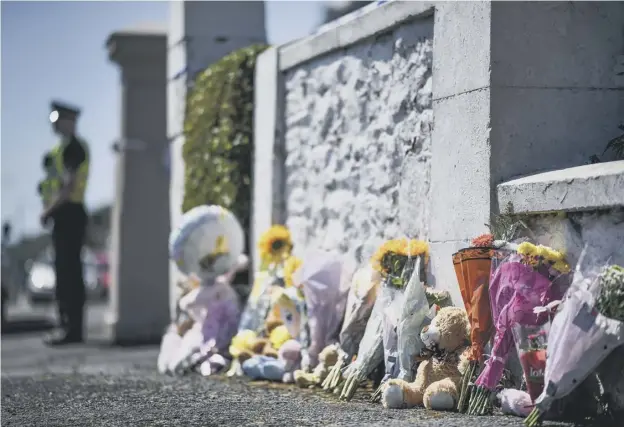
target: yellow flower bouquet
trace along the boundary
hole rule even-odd
[[[424,258],[424,264],[428,263],[429,251],[428,244],[423,241],[412,239],[402,238],[387,241],[381,245],[371,259],[371,263],[374,269],[379,272],[389,285],[398,288],[403,288],[411,276],[415,263],[416,258],[420,257]]]

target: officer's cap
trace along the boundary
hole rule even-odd
[[[60,119],[76,120],[81,111],[78,108],[70,106],[66,104],[55,101],[54,100],[51,104],[50,123],[56,123]]]

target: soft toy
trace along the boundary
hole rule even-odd
[[[294,372],[294,380],[297,385],[302,388],[313,387],[322,384],[328,374],[330,369],[338,362],[340,347],[335,343],[324,348],[319,355],[319,363],[312,372],[306,372],[302,370],[298,370]]]
[[[294,382],[293,373],[299,365],[301,352],[301,346],[296,340],[289,340],[280,347],[277,358],[265,355],[256,355],[246,360],[242,364],[242,369],[245,375],[254,380],[264,379],[265,380],[289,383]]]
[[[519,416],[520,417],[527,417],[533,408],[534,404],[529,394],[522,390],[509,388],[501,390],[496,397],[500,403],[501,410],[503,414]]]
[[[238,296],[230,284],[237,271],[246,268],[248,259],[242,252],[244,248],[244,236],[242,228],[236,217],[226,209],[214,206],[197,206],[184,214],[179,227],[171,232],[169,244],[170,258],[175,261],[179,270],[189,278],[189,286],[184,286],[181,297],[178,302],[178,320],[187,317],[175,328],[181,338],[178,342],[173,333],[173,327],[168,330],[162,346],[162,357],[159,357],[159,370],[183,374],[203,364],[202,373],[213,372],[224,366],[228,345],[236,331],[240,316],[240,310]]]
[[[439,410],[449,410],[455,408],[457,404],[462,376],[468,362],[463,353],[466,350],[469,332],[469,321],[464,308],[452,307],[441,308],[429,325],[423,328],[420,337],[430,355],[426,360],[422,361],[418,367],[415,381],[410,383],[399,379],[391,379],[384,386],[382,394],[382,402],[385,408],[411,408],[416,406],[423,405],[428,409]]]

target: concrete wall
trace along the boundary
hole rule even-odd
[[[182,152],[184,137],[182,133],[187,89],[192,85],[196,74],[232,51],[257,43],[266,43],[265,17],[264,2],[253,1],[219,2],[191,1],[170,2],[170,18],[168,36],[168,52],[167,65],[168,87],[167,133],[170,143],[171,172],[170,195],[171,228],[176,227],[182,215],[181,208],[184,195],[184,163]],[[175,284],[181,277],[173,261],[170,265],[170,313],[175,313]]]
[[[254,232],[256,237],[272,220],[283,219],[292,228],[296,244],[303,250],[321,246],[366,257],[377,239],[397,236],[424,237],[431,242],[430,284],[450,290],[456,304],[461,302],[450,255],[487,229],[491,213],[499,211],[499,184],[518,176],[586,164],[592,154],[601,154],[607,141],[618,134],[617,126],[624,115],[624,82],[615,73],[624,52],[624,4],[620,2],[406,2],[392,1],[369,9],[356,17],[304,39],[289,43],[264,54],[259,60],[256,77],[265,94],[272,89],[278,98],[256,97],[256,115],[267,120],[255,124],[258,140],[269,154],[256,159],[256,170],[272,170],[272,191],[262,190],[266,182],[256,181]],[[431,43],[431,26],[434,34],[427,81],[418,70],[426,63],[417,52]],[[602,207],[560,206],[561,210],[598,210]],[[430,137],[426,126],[431,109],[435,120]],[[611,207],[624,205],[618,198],[605,203]],[[405,153],[413,140],[417,154]],[[526,213],[541,213],[528,206]],[[419,97],[432,99],[429,104]]]

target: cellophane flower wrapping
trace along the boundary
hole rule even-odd
[[[545,388],[536,401],[536,409],[542,413],[547,412],[554,400],[559,399],[569,394],[588,377],[615,348],[624,344],[624,322],[606,317],[597,310],[596,303],[602,288],[600,275],[603,271],[602,266],[580,260],[577,266],[572,284],[560,306],[551,325],[548,341],[548,356],[544,378]]]
[[[242,314],[238,329],[239,331],[248,330],[257,331],[263,323],[266,316],[266,312],[268,311],[267,304],[263,304],[262,298],[268,299],[269,295],[266,291],[269,286],[268,282],[269,278],[269,274],[268,270],[264,270],[255,272],[252,288]]]
[[[513,328],[514,339],[523,371],[527,389],[532,401],[536,400],[543,390],[547,351],[547,338],[550,324],[548,322],[543,325],[529,325],[515,324]]]
[[[349,361],[357,352],[361,340],[364,335],[367,324],[372,312],[376,299],[381,280],[379,273],[375,271],[368,262],[354,274],[347,298],[343,323],[339,336],[340,347]]]
[[[384,309],[382,315],[382,339],[384,355],[385,373],[384,380],[391,378],[395,378],[399,372],[398,347],[397,330],[398,322],[404,298],[404,294],[403,289],[398,289],[388,286],[383,286],[380,295]]]
[[[384,354],[383,349],[383,311],[384,307],[382,298],[378,297],[375,302],[363,336],[358,348],[356,360],[348,366],[344,373],[346,378],[351,372],[358,372],[358,380],[361,381],[367,378],[370,373],[383,361]]]
[[[399,366],[399,370],[396,377],[409,382],[413,381],[413,366],[415,356],[422,352],[424,346],[420,338],[420,331],[423,327],[423,323],[428,314],[430,309],[425,288],[421,279],[422,266],[424,266],[424,261],[422,257],[417,257],[414,268],[402,298],[403,302],[399,319],[396,327],[397,333],[397,346]]]
[[[548,319],[548,313],[534,314],[535,307],[546,306],[549,302],[560,299],[565,291],[569,282],[568,275],[563,274],[540,262],[535,265],[527,265],[524,257],[516,252],[511,252],[507,258],[494,270],[490,282],[490,298],[492,313],[496,328],[491,354],[486,363],[484,369],[475,384],[490,390],[494,390],[502,376],[506,361],[514,345],[513,330],[514,325],[535,326],[543,325]]]
[[[348,281],[344,277],[345,270],[342,258],[330,253],[313,253],[305,256],[303,264],[293,275],[293,282],[302,287],[307,313],[307,318],[310,334],[310,342],[307,352],[309,359],[309,368],[318,365],[318,355],[325,346],[336,341],[346,304],[348,291]]]
[[[492,259],[494,249],[490,247],[470,247],[459,251],[453,255],[453,262],[462,297],[471,325],[471,346],[468,359],[472,361],[483,361],[483,354],[484,348],[492,336],[494,329],[489,298],[489,287]]]

